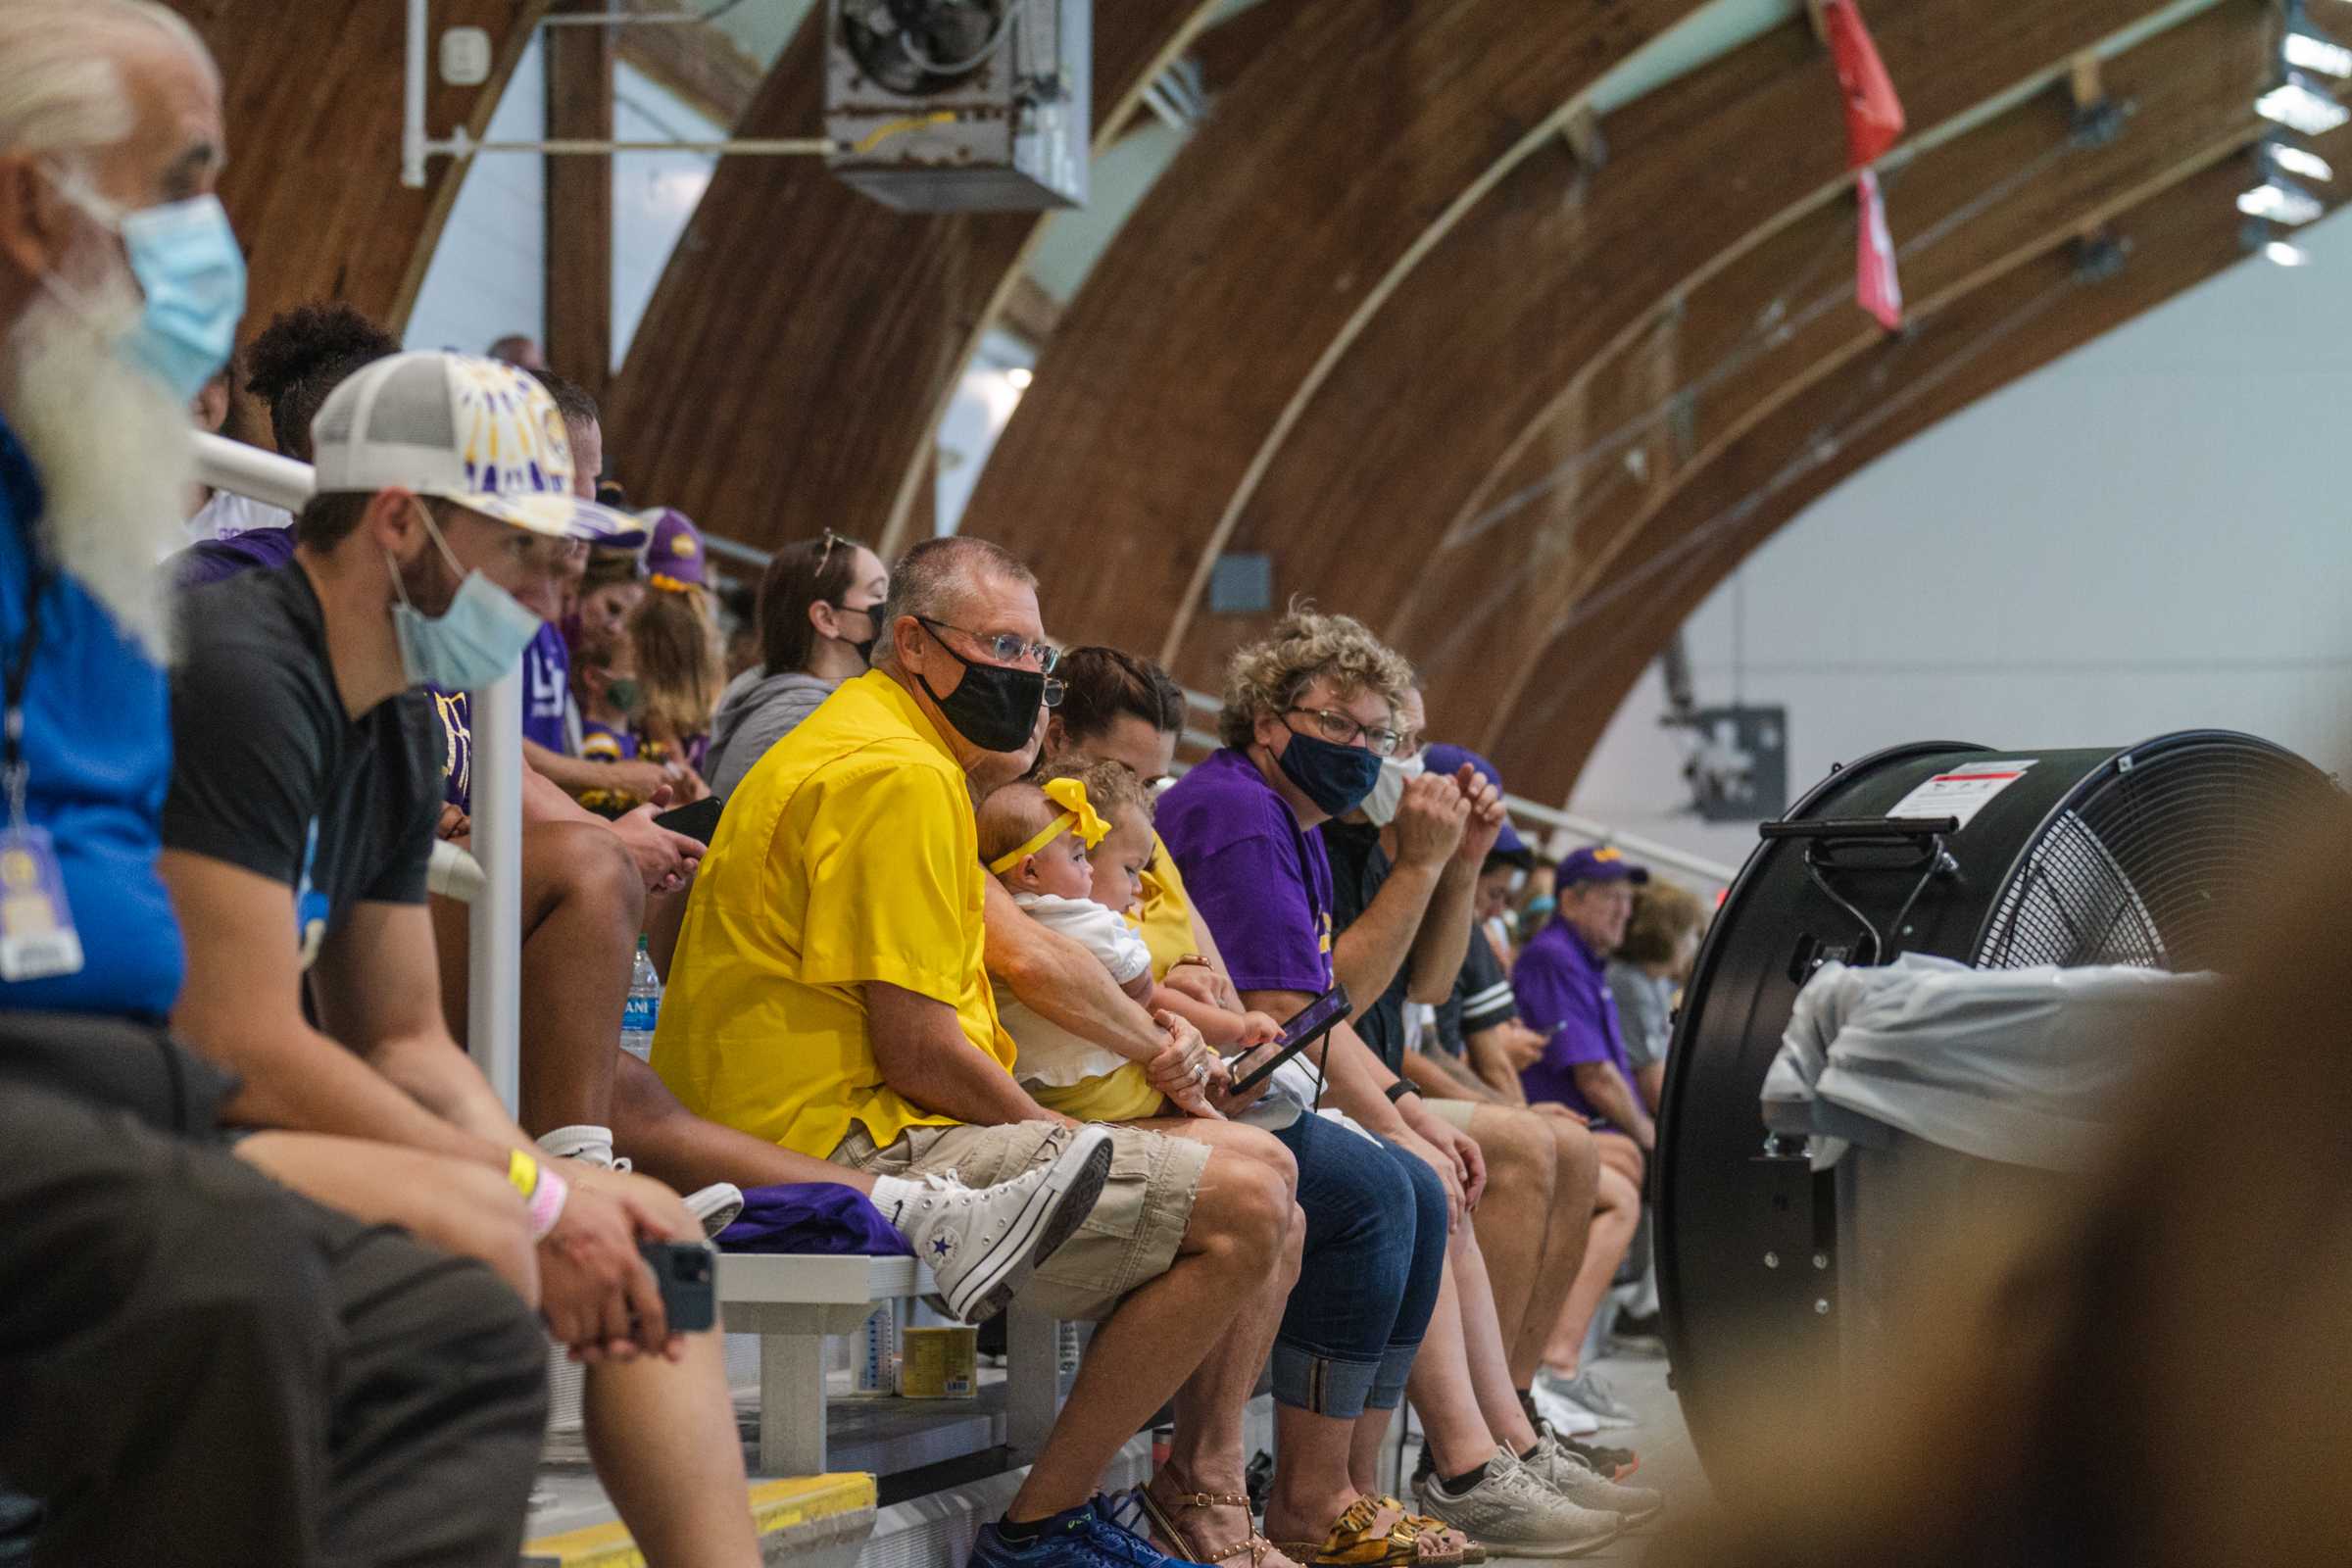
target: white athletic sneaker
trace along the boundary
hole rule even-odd
[[[1541,1418],[1564,1435],[1572,1437],[1588,1437],[1599,1431],[1602,1423],[1597,1415],[1545,1386],[1541,1373],[1529,1391]]]
[[[600,1126],[578,1124],[557,1129],[537,1140],[542,1151],[553,1157],[573,1159],[587,1164],[626,1173],[634,1169],[628,1157],[614,1155],[611,1130]],[[745,1202],[742,1193],[735,1185],[721,1182],[709,1186],[683,1198],[684,1204],[700,1223],[706,1239],[714,1238],[741,1213]]]
[[[1491,1558],[1582,1556],[1613,1543],[1625,1528],[1620,1514],[1580,1505],[1547,1487],[1506,1447],[1498,1446],[1481,1481],[1457,1496],[1447,1492],[1442,1479],[1433,1473],[1419,1481],[1414,1488],[1423,1511],[1484,1545]]]
[[[740,1215],[745,1205],[745,1199],[740,1189],[732,1183],[712,1184],[685,1197],[682,1202],[701,1224],[706,1239],[714,1239]]]
[[[1638,1416],[1595,1372],[1587,1367],[1571,1378],[1562,1377],[1547,1367],[1539,1372],[1535,1386],[1538,1393],[1549,1393],[1554,1399],[1564,1401],[1590,1413],[1596,1421],[1598,1429],[1623,1429],[1638,1425]]]
[[[1599,1474],[1589,1462],[1562,1444],[1547,1423],[1539,1427],[1539,1444],[1534,1456],[1522,1462],[1533,1476],[1552,1492],[1583,1507],[1621,1514],[1628,1532],[1651,1523],[1664,1511],[1665,1499],[1661,1492],[1617,1483]]]
[[[965,1322],[978,1322],[1000,1311],[1091,1212],[1108,1175],[1112,1152],[1109,1129],[1097,1125],[1080,1127],[1058,1158],[1006,1182],[977,1190],[965,1186],[953,1175],[928,1174],[919,1180],[877,1177],[872,1200],[878,1209],[906,1237],[918,1260],[928,1266],[951,1314]]]

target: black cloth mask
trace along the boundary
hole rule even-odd
[[[972,662],[949,647],[935,632],[931,639],[963,666],[964,676],[952,693],[942,696],[922,674],[918,678],[952,726],[969,742],[987,752],[1010,754],[1024,750],[1031,740],[1044,696],[1046,677],[1042,672]]]
[[[1356,808],[1370,794],[1380,776],[1381,759],[1369,750],[1333,743],[1293,730],[1289,745],[1276,758],[1277,765],[1303,794],[1330,816],[1339,817]]]

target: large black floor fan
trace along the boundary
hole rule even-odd
[[[1826,960],[1881,965],[1903,954],[1933,955],[1983,968],[2122,964],[2187,972],[2220,966],[2261,915],[2286,845],[2334,792],[2328,777],[2293,754],[2248,735],[2196,730],[2125,749],[1999,751],[1963,743],[1928,742],[1886,750],[1834,772],[1762,835],[1714,920],[1688,986],[1668,1061],[1654,1187],[1659,1281],[1675,1389],[1702,1459],[1758,1412],[1731,1404],[1756,1396],[1758,1347],[1775,1366],[1820,1371],[1836,1364],[1838,1284],[1836,1185],[1790,1145],[1767,1141],[1757,1102],[1800,985]]]

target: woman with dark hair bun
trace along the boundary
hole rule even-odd
[[[857,541],[828,531],[821,538],[795,542],[771,558],[757,600],[761,662],[733,680],[722,695],[711,728],[706,774],[711,791],[725,798],[768,750],[815,710],[844,681],[863,671],[882,629],[882,607],[889,588],[889,571],[871,550]]]

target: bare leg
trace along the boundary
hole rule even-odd
[[[535,1136],[568,1125],[612,1125],[614,1058],[636,939],[644,907],[643,885],[625,849],[611,832],[591,824],[549,822],[529,825],[522,846],[522,942],[520,988],[528,1003],[521,1011],[520,1122]],[[466,1040],[468,911],[454,900],[434,899],[433,909],[446,1021],[461,1045]]]
[[[1494,1439],[1521,1454],[1534,1446],[1538,1438],[1518,1402],[1497,1319],[1494,1300],[1475,1233],[1468,1226],[1457,1232],[1452,1248],[1468,1369],[1481,1412]]]
[[[722,1334],[715,1331],[685,1336],[686,1355],[676,1364],[655,1357],[599,1364],[589,1369],[583,1402],[589,1448],[598,1476],[641,1553],[653,1564],[754,1568],[762,1560],[749,1506],[742,1448],[724,1367]],[[673,1237],[700,1241],[700,1226],[672,1195],[663,1194]]]
[[[1095,1336],[1067,1404],[1005,1515],[1015,1523],[1040,1519],[1080,1504],[1092,1495],[1107,1458],[1186,1381],[1228,1332],[1235,1305],[1268,1292],[1277,1278],[1294,1204],[1282,1176],[1259,1160],[1212,1150],[1178,1255],[1165,1274],[1128,1294]],[[1238,1422],[1239,1408],[1215,1418]]]
[[[1586,1127],[1561,1119],[1543,1116],[1540,1121],[1552,1137],[1555,1167],[1554,1200],[1548,1216],[1544,1254],[1534,1295],[1514,1336],[1506,1332],[1511,1379],[1515,1389],[1528,1390],[1542,1364],[1544,1351],[1581,1271],[1588,1245],[1599,1165],[1593,1140]]]
[[[1544,1278],[1545,1247],[1554,1203],[1557,1162],[1554,1146],[1543,1119],[1534,1113],[1481,1105],[1473,1110],[1469,1132],[1486,1156],[1490,1180],[1475,1215],[1476,1236],[1487,1262],[1489,1281],[1505,1345],[1515,1343]]]
[[[1176,1557],[1207,1559],[1251,1536],[1254,1527],[1246,1504],[1197,1508],[1177,1500],[1189,1494],[1244,1495],[1248,1488],[1240,1417],[1272,1348],[1290,1292],[1297,1282],[1305,1233],[1305,1215],[1294,1204],[1274,1279],[1231,1322],[1226,1343],[1213,1349],[1175,1396],[1173,1440],[1168,1460],[1149,1484],[1151,1494],[1185,1536],[1184,1540],[1162,1539],[1157,1544]],[[1276,1552],[1264,1559],[1269,1568],[1297,1568]]]
[[[1594,1212],[1585,1259],[1544,1353],[1544,1365],[1563,1376],[1574,1376],[1580,1368],[1583,1342],[1639,1224],[1640,1191],[1614,1163],[1604,1162],[1599,1170]]]
[[[687,882],[667,894],[650,895],[646,898],[644,917],[649,956],[662,981],[666,986],[688,901],[694,883],[693,876],[689,875]]]
[[[1420,1418],[1435,1464],[1442,1476],[1457,1476],[1492,1459],[1497,1442],[1482,1411],[1472,1378],[1465,1346],[1454,1250],[1449,1249],[1438,1300],[1407,1383],[1407,1396]]]
[[[616,1062],[612,1106],[615,1152],[628,1156],[637,1169],[686,1193],[721,1181],[743,1188],[797,1183],[838,1183],[871,1196],[874,1180],[871,1175],[797,1152],[695,1115],[684,1106],[647,1064],[613,1046]]]

